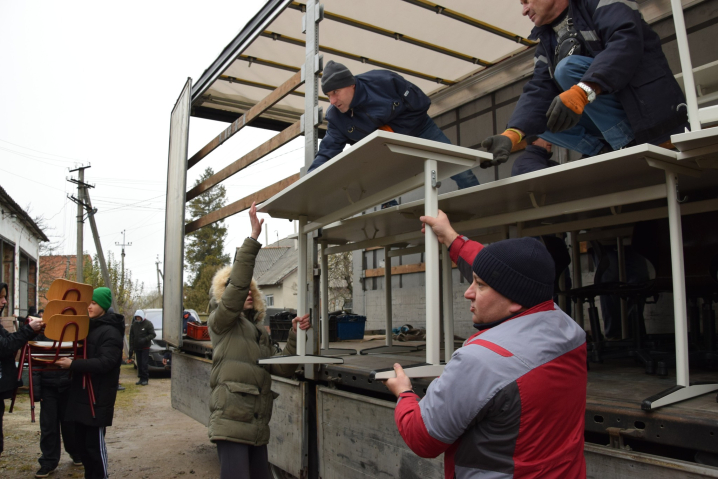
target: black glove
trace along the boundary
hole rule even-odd
[[[547,120],[547,128],[553,133],[558,133],[572,128],[578,124],[581,118],[585,107],[588,103],[587,94],[575,84],[572,88],[555,97],[550,106],[546,114]]]
[[[493,154],[494,161],[491,162],[487,161],[480,164],[481,168],[487,168],[493,166],[498,165],[507,161],[513,147],[513,143],[511,139],[504,135],[496,135],[486,138],[480,145],[488,151],[488,152]]]

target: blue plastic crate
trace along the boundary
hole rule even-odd
[[[363,339],[365,330],[366,317],[358,315],[342,315],[337,317],[337,335],[339,340],[350,340]]]

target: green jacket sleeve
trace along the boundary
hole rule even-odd
[[[217,334],[222,334],[231,328],[238,319],[243,309],[249,290],[252,278],[256,256],[261,248],[261,243],[251,238],[246,238],[242,246],[235,255],[229,282],[222,296],[217,308],[209,318],[209,327]]]
[[[295,364],[285,364],[281,365],[275,364],[276,365],[271,365],[270,374],[285,377],[292,377],[298,366]],[[283,356],[290,356],[296,354],[297,334],[291,329],[290,329],[286,345],[282,353]]]

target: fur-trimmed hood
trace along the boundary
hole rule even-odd
[[[213,277],[212,284],[210,291],[210,313],[215,309],[220,301],[225,291],[231,274],[232,266],[228,265],[218,270]],[[264,297],[255,280],[253,278],[250,285],[254,305],[253,309],[254,315],[245,315],[251,320],[258,324],[263,322],[266,315],[266,305]]]

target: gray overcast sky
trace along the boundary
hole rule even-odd
[[[188,76],[196,80],[263,4],[263,0],[216,1],[129,1],[118,3],[79,1],[0,1],[0,184],[23,207],[31,204],[31,214],[45,216],[52,230],[45,232],[65,240],[59,254],[76,254],[76,206],[65,197],[76,190],[66,180],[69,166],[89,162],[93,166],[86,171],[86,181],[96,185],[91,194],[104,250],[119,259],[123,228],[127,231],[126,267],[149,289],[156,288],[155,257],[163,258],[164,214],[170,112]],[[303,164],[302,137],[225,182],[230,203],[298,171]],[[277,133],[247,127],[188,173],[189,186],[208,165],[219,170]],[[228,125],[212,121],[191,119],[189,149],[190,156]],[[228,219],[228,254],[250,233],[246,212]],[[266,218],[271,242],[294,231],[290,221]],[[86,222],[84,251],[96,254],[89,227]]]

